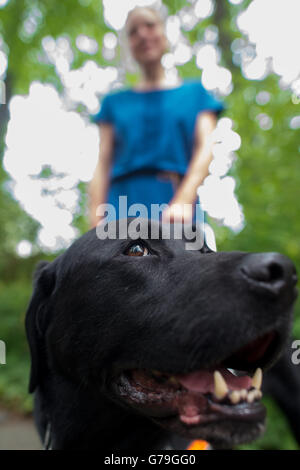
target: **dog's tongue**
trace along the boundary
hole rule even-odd
[[[214,393],[214,375],[213,371],[202,370],[183,375],[176,376],[177,380],[189,391],[205,393]],[[226,383],[229,390],[236,390],[247,389],[251,387],[252,383],[252,379],[247,375],[240,377],[235,376],[231,372],[224,368],[218,370],[222,375]]]
[[[179,396],[177,403],[178,412],[181,421],[187,424],[198,424],[202,421],[202,416],[206,411],[208,405],[208,401],[203,394],[214,392],[214,372],[202,370],[187,374],[175,376],[184,388],[188,390],[188,393]],[[218,369],[225,381],[229,390],[234,390],[249,389],[252,384],[252,379],[248,376],[237,377],[226,369]]]

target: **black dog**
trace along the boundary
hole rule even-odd
[[[264,429],[265,410],[260,401],[261,371],[275,362],[287,344],[291,329],[296,277],[294,266],[286,257],[275,253],[253,254],[238,252],[212,252],[204,245],[202,249],[186,251],[186,239],[163,239],[160,226],[160,239],[110,239],[99,240],[94,229],[85,234],[52,263],[42,263],[36,273],[34,292],[27,312],[26,325],[32,360],[30,392],[35,391],[35,419],[43,442],[54,449],[100,449],[111,450],[134,449],[142,450],[167,448],[174,435],[189,439],[199,438],[208,440],[216,449],[256,439]]]

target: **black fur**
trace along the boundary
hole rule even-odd
[[[230,445],[255,438],[261,431],[263,424],[261,420],[249,422],[220,421],[191,430],[174,423],[168,427],[149,410],[132,407],[123,401],[112,384],[123,370],[152,369],[178,374],[211,367],[220,363],[245,345],[272,331],[277,334],[272,353],[259,364],[264,368],[275,362],[288,343],[292,322],[292,308],[295,297],[295,274],[293,265],[287,258],[276,254],[251,254],[239,252],[212,252],[205,246],[201,251],[186,251],[185,240],[144,240],[150,252],[149,256],[139,257],[126,256],[126,250],[133,241],[129,239],[99,240],[94,229],[80,238],[62,255],[52,262],[40,265],[35,276],[34,291],[26,316],[26,326],[32,361],[30,392],[35,392],[35,418],[42,440],[50,423],[51,447],[55,449],[160,449],[177,433],[187,438],[197,437],[211,440],[217,446]]]

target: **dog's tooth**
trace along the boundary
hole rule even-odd
[[[242,389],[241,391],[240,389],[240,396],[242,400],[246,400],[248,393],[246,389]]]
[[[240,400],[241,399],[241,395],[239,391],[235,390],[231,392],[229,396],[230,400],[233,404],[237,404]]]
[[[258,390],[260,390],[262,383],[262,370],[259,368],[257,368],[254,375],[252,379],[252,386]]]
[[[220,399],[224,398],[227,394],[228,392],[228,388],[226,382],[223,377],[219,371],[215,371],[214,374],[214,393],[217,398]]]
[[[252,403],[255,400],[256,396],[255,398],[255,393],[256,391],[254,390],[252,390],[248,392],[247,397],[247,401],[248,403]]]
[[[254,395],[255,399],[261,399],[262,397],[262,392],[259,390],[255,389],[254,391]]]

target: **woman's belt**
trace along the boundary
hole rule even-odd
[[[164,170],[160,170],[152,169],[146,168],[148,169],[142,169],[136,170],[124,175],[117,176],[112,178],[113,181],[121,181],[121,180],[133,177],[133,178],[139,175],[146,175],[144,174],[152,175],[159,180],[164,182],[168,181],[172,183],[174,188],[176,189],[179,185],[183,177],[181,174],[174,171]]]
[[[166,181],[171,181],[171,184],[172,182],[174,188],[177,189],[182,179],[182,175],[181,175],[178,173],[173,171],[161,170],[157,172],[156,175],[159,180]]]

